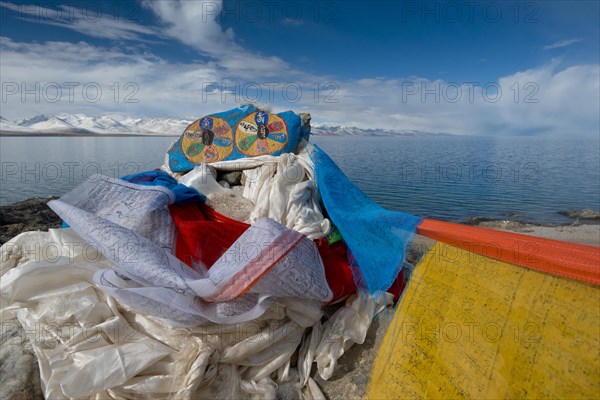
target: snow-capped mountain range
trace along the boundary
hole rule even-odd
[[[450,135],[446,133],[434,133],[417,130],[411,130],[401,129],[395,130],[379,128],[368,128],[368,129],[351,126],[343,126],[327,124],[311,124],[311,133],[318,136],[427,136]]]
[[[139,118],[125,117],[120,115],[88,116],[84,114],[72,114],[62,113],[55,115],[39,115],[29,118],[12,121],[0,117],[0,131],[4,133],[13,132],[23,134],[29,133],[34,134],[135,134],[160,135],[180,135],[192,121],[188,120],[171,118]]]
[[[12,122],[0,116],[0,133],[25,135],[30,134],[119,134],[153,135],[181,135],[192,120],[169,118],[152,118],[144,117],[136,118],[114,114],[99,116],[88,116],[84,114],[72,114],[63,113],[55,115],[39,115],[29,118],[19,119]],[[319,136],[419,136],[440,135],[440,133],[432,133],[414,130],[367,129],[350,126],[342,126],[330,124],[313,124],[311,130],[313,134]]]

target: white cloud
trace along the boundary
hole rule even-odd
[[[38,23],[70,29],[89,36],[105,39],[124,41],[140,41],[145,42],[167,38],[172,38],[196,50],[201,54],[210,58],[215,67],[223,70],[226,74],[245,77],[249,79],[280,76],[293,77],[303,76],[302,72],[278,57],[264,55],[246,50],[235,42],[235,35],[232,29],[223,30],[219,23],[219,15],[223,8],[222,0],[143,0],[142,5],[156,15],[160,22],[160,26],[144,26],[127,19],[92,9],[79,8],[61,5],[55,9],[35,5],[0,2],[0,6],[11,10],[14,15],[28,23]]]
[[[186,115],[193,116],[203,108],[200,101],[202,82],[222,80],[219,70],[210,64],[170,64],[155,55],[124,52],[116,48],[108,49],[84,43],[51,42],[41,43],[19,43],[3,37],[0,43],[2,51],[0,62],[0,72],[2,76],[2,113],[5,118],[14,118],[42,113],[71,112],[82,112],[94,115],[109,111],[119,111],[132,114],[171,115]],[[103,93],[99,97],[95,93],[98,85]],[[57,94],[56,85],[61,85],[62,95]],[[79,84],[69,89],[66,85],[70,82]],[[86,84],[90,93],[83,93]]]
[[[198,1],[160,0],[156,1],[146,0],[141,3],[156,15],[164,25],[164,33],[202,52],[212,55],[223,55],[229,53],[233,45],[234,50],[238,46],[233,42],[234,34],[231,28],[224,32],[216,19],[222,6],[222,1]]]
[[[119,36],[130,41],[169,37],[182,42],[206,56],[206,61],[170,62],[135,46],[114,45],[110,48],[70,42],[19,43],[7,38],[1,38],[2,116],[11,119],[43,113],[81,112],[93,115],[109,112],[119,112],[132,115],[152,115],[191,118],[226,109],[248,100],[260,103],[273,103],[275,110],[292,110],[312,113],[314,121],[363,127],[408,129],[463,134],[598,134],[600,129],[599,114],[599,65],[578,65],[560,69],[560,61],[554,60],[547,65],[498,78],[496,82],[451,82],[411,76],[393,78],[365,77],[349,80],[337,80],[333,77],[306,73],[293,67],[278,57],[253,53],[239,46],[231,29],[223,30],[218,21],[222,1],[160,1],[146,1],[142,4],[159,18],[162,26],[144,27],[129,21],[122,22],[110,32],[112,22],[102,20],[86,33],[100,37]],[[58,24],[78,31],[83,28],[79,21],[53,19],[44,23]],[[93,100],[97,83],[103,95],[93,103],[82,91],[87,83]],[[574,39],[545,46],[549,48],[565,47],[580,40]],[[79,83],[71,100],[66,85],[69,81]],[[222,86],[208,93],[202,91],[210,81]],[[62,86],[63,95],[55,101],[56,83]],[[29,8],[30,15],[45,12],[43,8]],[[259,98],[252,98],[257,87],[261,88]],[[18,7],[8,3],[1,3],[5,7]]]
[[[332,81],[330,87],[322,87],[317,91],[312,82],[329,82],[331,77],[305,75],[295,80],[259,79],[251,80],[231,75],[214,62],[173,64],[151,54],[132,54],[115,48],[107,49],[84,43],[51,42],[41,43],[20,43],[4,37],[0,42],[2,49],[0,68],[2,76],[2,117],[13,119],[42,113],[81,112],[93,115],[109,112],[119,112],[134,115],[155,115],[191,118],[223,110],[250,99],[255,93],[243,88],[262,84],[259,102],[268,103],[274,101],[276,110],[311,111],[314,121],[364,127],[407,129],[464,134],[492,134],[496,135],[527,134],[599,134],[599,118],[600,65],[579,65],[561,69],[557,61],[545,66],[498,78],[498,82],[457,83],[414,77],[401,79],[371,78]],[[302,90],[297,102],[287,101],[281,95],[287,81],[290,97],[295,97],[297,87]],[[83,86],[101,86],[103,96],[95,103],[95,87],[91,87],[87,99],[83,93]],[[203,92],[203,83],[216,82],[225,86],[207,94]],[[72,103],[64,83],[77,82]],[[63,94],[59,101],[53,102],[56,90],[54,82],[63,85]],[[127,95],[138,103],[124,103]],[[51,88],[44,94],[44,86]]]
[[[554,49],[563,48],[582,41],[582,39],[570,39],[568,40],[564,40],[553,43],[549,45],[543,46],[542,50],[549,50]]]
[[[463,134],[518,135],[544,134],[559,135],[600,135],[600,65],[578,65],[561,69],[555,61],[544,66],[501,77],[495,82],[477,82],[470,84],[459,84],[440,80],[434,81],[423,78],[360,80],[340,82],[339,104],[322,103],[311,105],[315,119],[330,122],[342,122],[347,125],[420,130]]]
[[[233,76],[214,62],[172,63],[151,54],[134,54],[114,48],[110,50],[85,43],[50,42],[42,43],[20,43],[4,37],[0,42],[2,53],[0,64],[3,85],[2,116],[11,119],[43,113],[78,112],[97,115],[108,112],[119,112],[132,115],[154,115],[192,118],[227,109],[253,96],[252,91],[243,89],[252,82],[262,86],[259,102],[274,103],[274,109],[312,112],[314,121],[364,127],[408,129],[463,134],[487,134],[500,135],[523,134],[598,134],[600,125],[599,117],[600,65],[579,65],[561,69],[558,60],[544,66],[499,78],[497,82],[458,83],[414,77],[392,79],[372,78],[333,81],[329,87],[321,87],[318,92],[312,83],[332,81],[330,77],[307,75],[288,80],[253,77]],[[60,101],[51,102],[55,92],[43,93],[43,86],[52,83],[78,82],[72,103],[65,88]],[[97,83],[102,89],[102,97],[96,102],[89,102],[81,92],[85,83]],[[222,83],[224,88],[202,95],[203,83]],[[302,90],[297,102],[287,101],[281,95],[287,81],[290,97],[295,97],[297,88]],[[37,81],[39,86],[37,102],[33,93],[23,95],[21,84],[31,91]],[[138,103],[123,103],[127,95]],[[115,82],[120,89],[115,101]],[[14,83],[18,85],[16,94],[7,93],[15,89]],[[91,98],[96,91],[91,87]],[[127,83],[134,84],[126,90]],[[140,90],[131,95],[136,87]]]
[[[190,46],[202,53],[214,58],[216,63],[230,74],[252,77],[270,77],[288,75],[298,76],[302,74],[280,58],[273,56],[267,56],[251,52],[238,45],[234,40],[235,35],[232,29],[223,30],[218,20],[223,4],[221,0],[196,1],[176,0],[145,0],[142,4],[149,9],[162,21],[165,34]]]
[[[7,2],[0,2],[0,6],[12,11],[15,16],[27,23],[38,23],[66,28],[92,37],[115,40],[134,40],[143,41],[148,40],[148,36],[162,36],[156,28],[144,26],[123,18],[118,18],[114,15],[108,15],[99,8],[83,9],[64,5],[60,5],[55,9],[32,4],[15,4]]]

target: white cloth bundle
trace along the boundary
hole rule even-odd
[[[390,297],[355,296],[322,326],[320,304],[296,298],[281,298],[260,317],[252,321],[235,324],[204,324],[194,327],[180,328],[168,325],[163,321],[133,311],[99,289],[92,280],[97,271],[116,266],[70,229],[58,229],[47,232],[30,232],[19,235],[0,248],[0,271],[4,271],[0,284],[2,315],[3,321],[16,314],[32,344],[39,362],[45,398],[149,399],[162,398],[243,398],[252,399],[275,398],[277,383],[293,382],[304,398],[323,398],[318,387],[309,375],[312,363],[316,359],[320,371],[333,369],[336,360],[350,344],[361,342],[375,312],[381,309]],[[290,366],[290,358],[299,346],[298,371]]]
[[[345,307],[322,324],[321,305],[332,297],[315,244],[302,236],[321,237],[329,231],[329,221],[323,217],[312,179],[313,168],[306,154],[248,159],[217,163],[216,168],[245,170],[247,184],[243,194],[256,203],[252,215],[253,226],[239,240],[266,245],[276,261],[256,257],[251,267],[233,257],[220,260],[207,271],[201,268],[191,269],[174,257],[175,229],[167,208],[175,196],[166,188],[135,185],[97,175],[50,205],[73,228],[23,233],[0,247],[0,304],[3,321],[16,315],[38,358],[45,398],[149,399],[164,398],[220,398],[251,399],[276,398],[277,384],[287,382],[295,385],[301,398],[324,398],[309,371],[316,360],[320,376],[327,379],[344,351],[355,343],[361,343],[374,315],[389,302],[389,295],[351,297]],[[189,174],[181,179],[191,185],[204,185],[204,190],[222,190],[206,166],[200,166],[196,177]],[[278,219],[293,232],[261,216]],[[297,369],[291,366],[291,358],[298,351]],[[293,257],[297,248],[302,257]]]
[[[222,187],[215,179],[210,169],[227,171],[242,170],[245,177],[245,184],[243,192],[243,197],[251,201],[254,207],[247,222],[252,224],[262,217],[267,217],[312,239],[324,237],[328,234],[331,228],[331,222],[324,217],[320,205],[320,197],[314,181],[314,165],[305,149],[298,154],[286,153],[279,156],[264,156],[199,165],[193,170],[178,178],[178,182],[195,189],[206,196],[218,193],[226,193],[237,195],[235,191]]]

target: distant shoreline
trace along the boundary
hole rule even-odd
[[[600,211],[596,211],[589,209],[585,209],[577,211],[557,211],[555,212],[571,219],[571,221],[562,223],[554,223],[538,222],[529,220],[505,218],[493,218],[474,216],[465,218],[448,220],[444,219],[439,219],[448,222],[457,223],[465,225],[485,227],[504,230],[512,230],[517,231],[523,229],[538,227],[545,228],[560,228],[587,225],[600,225]],[[54,199],[58,199],[61,195],[49,195],[47,196],[36,196],[6,204],[0,204],[0,210],[12,207],[19,207],[29,204],[33,204],[35,209],[40,203],[44,203]]]
[[[573,222],[559,225],[541,224],[503,220],[471,220],[471,225],[487,228],[512,232],[595,246],[600,247],[600,219],[586,219],[578,220],[574,218]],[[0,236],[0,245],[22,232],[37,230],[46,230],[60,227],[60,218],[46,205],[48,201],[58,198],[57,196],[39,197],[32,198],[14,203],[0,206],[0,225],[2,229]],[[415,241],[415,245],[431,245],[431,240],[419,237]]]
[[[7,137],[172,137],[176,138],[182,135],[180,134],[141,133],[115,133],[59,132],[33,132],[11,131],[0,131],[0,137],[6,136]],[[418,138],[441,137],[459,137],[462,135],[457,135],[441,133],[407,134],[378,134],[374,135],[358,134],[341,134],[319,133],[311,133],[311,137],[328,138],[355,138],[363,137],[376,138]]]

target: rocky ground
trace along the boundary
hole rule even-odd
[[[42,398],[38,367],[30,344],[16,319],[7,319],[2,321],[2,330],[0,340],[0,399],[33,399]],[[315,379],[327,398],[332,399],[364,399],[369,376],[377,351],[395,311],[391,308],[383,311],[375,320],[369,331],[364,344],[352,347],[339,361],[339,365],[330,380]],[[473,224],[489,228],[515,231],[521,233],[592,245],[600,246],[600,226],[598,222],[600,216],[591,211],[584,210],[577,215],[568,215],[575,218],[573,225],[554,227],[507,221],[472,221]],[[0,207],[0,245],[22,232],[60,227],[60,220],[45,204],[53,198],[33,198],[16,204]],[[418,235],[408,256],[410,262],[415,263],[434,242]],[[279,393],[281,399],[295,399],[294,391],[281,387]]]
[[[16,318],[2,318],[0,337],[0,399],[43,399],[40,385],[39,371],[35,354],[20,325]],[[53,198],[33,198],[11,205],[0,207],[0,245],[22,232],[33,230],[46,230],[50,228],[60,227],[60,218],[45,205]]]
[[[576,243],[595,246],[600,246],[600,213],[587,209],[579,211],[563,212],[562,214],[573,218],[572,222],[568,224],[558,226],[534,224],[525,222],[518,222],[507,220],[484,220],[476,221],[473,224],[481,227],[500,230],[505,230],[523,234]]]
[[[0,399],[43,399],[40,383],[40,378],[37,360],[30,343],[25,336],[20,324],[16,318],[2,319],[2,331],[0,335]]]
[[[51,228],[55,228],[60,227],[61,221],[59,217],[47,206],[47,202],[57,197],[49,197],[45,198],[33,198],[13,204],[5,206],[0,206],[0,246],[20,233],[28,231],[40,230],[45,231]]]

